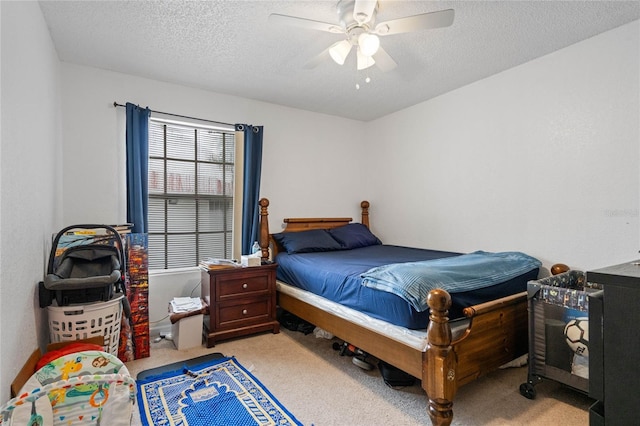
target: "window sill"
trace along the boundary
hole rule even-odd
[[[177,268],[169,269],[156,269],[148,271],[150,277],[156,275],[170,275],[175,274],[194,273],[200,270],[200,268],[196,266],[192,267]]]

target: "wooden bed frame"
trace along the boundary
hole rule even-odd
[[[453,340],[447,310],[451,305],[451,297],[445,290],[437,289],[430,292],[427,301],[431,311],[426,340],[422,351],[401,343],[389,337],[334,315],[284,293],[278,293],[278,306],[352,344],[366,352],[422,380],[422,386],[428,396],[428,413],[434,426],[449,425],[453,417],[453,401],[458,387],[470,382],[527,352],[528,348],[528,321],[526,292],[466,308],[463,313],[469,320],[466,330]],[[313,229],[329,229],[350,223],[352,218],[290,218],[284,220],[286,227],[283,232],[295,232]],[[274,256],[280,249],[269,233],[268,214],[269,201],[264,198],[259,201],[261,218],[260,236],[263,259],[268,259],[270,246]],[[369,202],[362,201],[362,224],[369,226]]]

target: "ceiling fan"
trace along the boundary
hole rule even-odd
[[[356,47],[357,63],[357,70],[365,69],[375,64],[379,69],[385,72],[393,69],[398,65],[393,59],[380,45],[380,37],[421,30],[438,28],[450,26],[453,22],[454,16],[454,10],[450,9],[414,15],[378,23],[376,25],[376,17],[379,7],[379,0],[339,0],[336,7],[339,20],[337,24],[312,20],[304,18],[274,13],[269,16],[269,22],[294,26],[345,35],[346,38],[333,44],[305,64],[305,68],[313,68],[326,58],[327,54],[338,64],[343,65],[354,45]]]

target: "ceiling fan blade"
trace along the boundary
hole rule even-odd
[[[316,30],[339,34],[341,34],[345,32],[343,28],[339,25],[292,16],[279,14],[270,14],[268,18],[269,22],[273,23],[299,27],[303,28]]]
[[[377,53],[373,55],[374,61],[375,59],[375,64],[381,71],[386,72],[390,71],[397,67],[397,64],[388,54],[381,46],[377,52]]]
[[[371,56],[366,56],[361,52],[359,48],[357,50],[357,70],[362,70],[368,68],[372,66],[376,63],[373,57]]]
[[[432,12],[410,16],[384,22],[377,24],[373,32],[382,36],[428,29],[440,28],[450,26],[453,22],[455,13],[453,9],[441,10],[443,11]]]
[[[303,67],[306,69],[312,69],[316,68],[319,64],[330,58],[329,51],[330,47],[328,47],[320,53],[306,62]]]
[[[360,25],[361,25],[370,21],[377,6],[377,0],[355,0],[353,15],[354,20]]]

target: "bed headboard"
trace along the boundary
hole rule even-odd
[[[337,217],[333,218],[284,218],[285,227],[282,232],[297,232],[314,229],[330,229],[345,225],[351,222],[353,219],[349,217]],[[269,248],[271,245],[273,258],[282,249],[272,237],[269,231],[268,216],[269,199],[263,198],[259,200],[260,212],[260,244],[262,251],[262,259],[265,260],[269,258]],[[361,223],[369,228],[369,213],[368,211],[370,204],[367,200],[360,203],[361,211]]]

